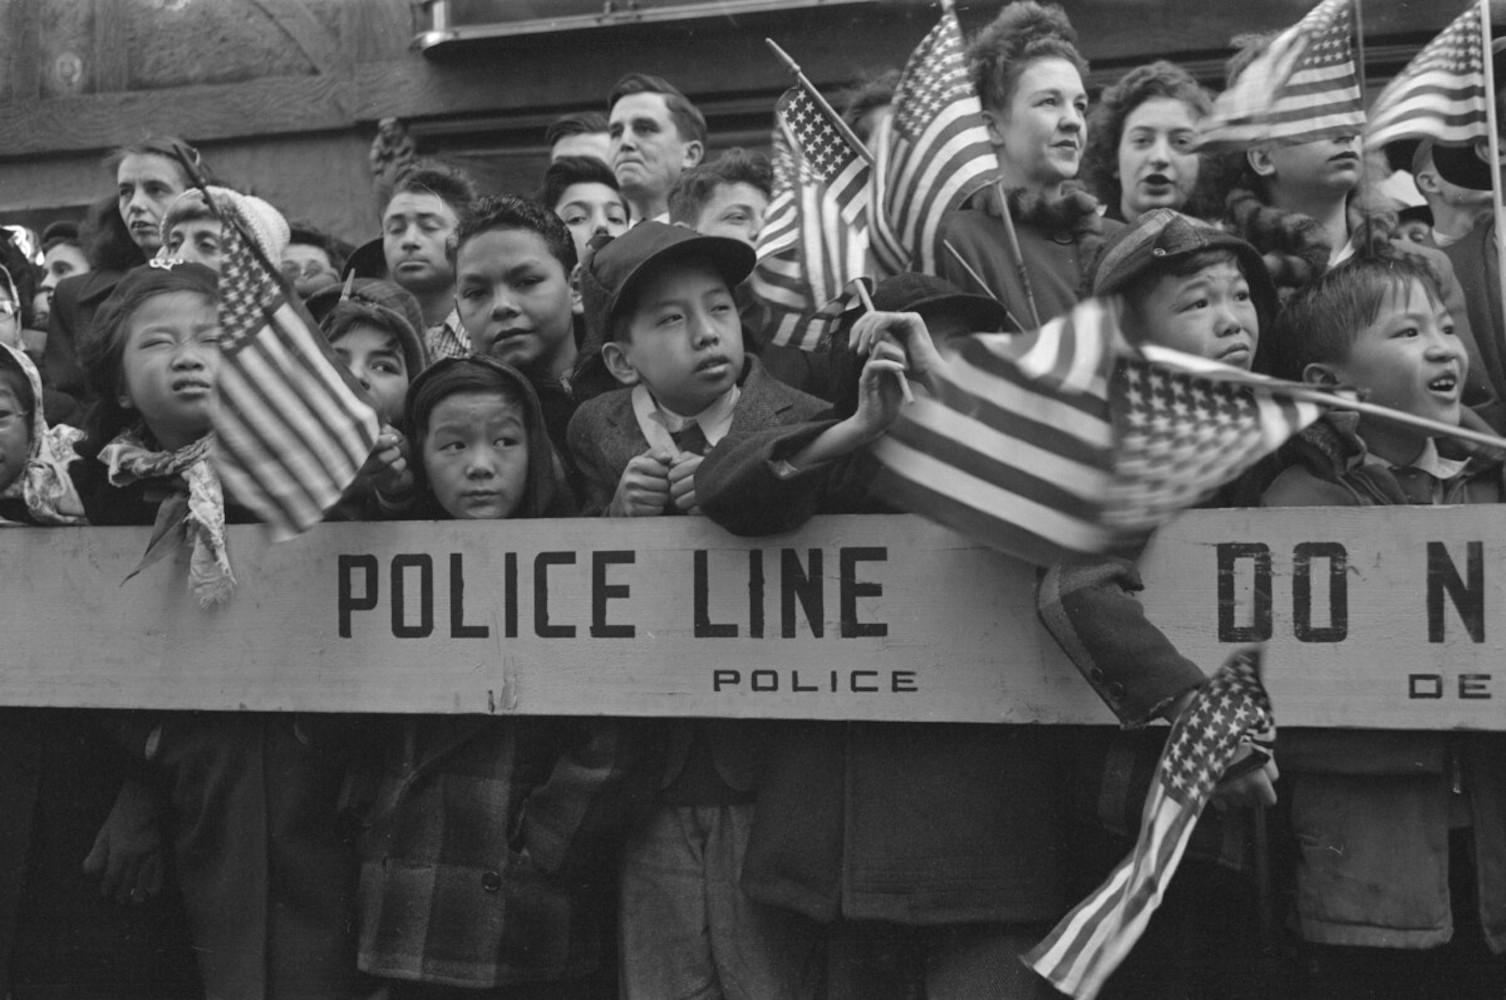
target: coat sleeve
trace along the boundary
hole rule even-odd
[[[1149,621],[1134,593],[1144,588],[1136,566],[1126,559],[1107,559],[1056,565],[1045,572],[1038,586],[1037,609],[1041,620],[1076,667],[1126,728],[1146,725],[1179,697],[1202,684],[1206,677],[1196,664],[1180,654],[1161,630]]]
[[[579,473],[584,495],[580,499],[579,516],[600,516],[604,514],[614,495],[622,469],[613,469],[596,435],[592,433],[592,409],[586,406],[577,411],[568,425],[567,438],[569,452]]]
[[[645,721],[621,719],[582,719],[564,725],[560,749],[547,780],[528,795],[523,811],[522,842],[532,862],[545,872],[570,881],[614,854],[601,848],[622,834],[651,801],[657,770],[645,764],[652,744]]]
[[[837,460],[796,471],[787,468],[787,460],[837,422],[834,418],[811,421],[728,436],[708,453],[696,473],[696,494],[701,511],[728,531],[742,536],[759,536],[794,531],[816,514],[850,512],[860,508],[872,477],[872,460],[865,449]]]

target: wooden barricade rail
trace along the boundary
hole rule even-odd
[[[0,704],[123,708],[709,716],[1034,723],[1111,723],[1113,719],[1035,618],[1036,571],[911,515],[820,517],[795,534],[757,539],[735,538],[703,518],[330,524],[288,543],[270,545],[256,526],[229,530],[238,590],[224,606],[203,611],[186,590],[186,553],[161,561],[124,583],[146,547],[148,529],[15,529],[0,533]],[[1465,507],[1206,511],[1187,513],[1161,532],[1141,561],[1146,612],[1187,655],[1210,670],[1238,646],[1264,641],[1267,682],[1281,726],[1505,729],[1506,578],[1499,551],[1506,541],[1506,508]]]

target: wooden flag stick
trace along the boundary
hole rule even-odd
[[[1008,201],[1008,195],[1002,177],[995,183],[1000,201],[1000,217],[1004,227],[1008,251],[1011,256],[1025,295],[1027,308],[1032,322],[1030,329],[1039,329],[1042,324],[1027,271]]]
[[[1506,262],[1506,234],[1502,234],[1506,221],[1506,213],[1503,209],[1503,194],[1500,175],[1500,148],[1495,94],[1498,83],[1494,77],[1492,27],[1490,0],[1479,0],[1482,24],[1483,66],[1486,90],[1485,100],[1487,119],[1487,131],[1492,198],[1492,216],[1495,223],[1495,239],[1498,258],[1497,275],[1503,295],[1506,295],[1506,267],[1499,266],[1501,262]],[[1499,337],[1501,331],[1486,331],[1493,332]],[[1501,301],[1506,304],[1506,296]]]
[[[1298,400],[1310,402],[1332,409],[1352,411],[1427,431],[1434,436],[1446,436],[1478,443],[1494,449],[1506,451],[1506,438],[1456,425],[1451,425],[1378,405],[1348,398],[1316,389],[1309,389],[1298,386],[1282,386],[1277,393]]]
[[[811,99],[829,118],[843,139],[871,166],[874,162],[873,155],[803,72],[800,66],[773,39],[765,38],[766,44],[795,77],[798,83]]]
[[[868,312],[877,312],[865,284],[862,280],[857,280],[856,285],[858,295],[863,305]],[[896,375],[898,379],[905,404],[913,404],[915,400],[907,377],[904,372],[897,372]]]
[[[999,304],[1004,310],[1007,319],[1022,332],[1029,330],[1009,310],[1007,304],[1002,301],[996,293],[961,254],[951,242],[944,240],[943,245],[956,262],[981,289],[987,295]]]

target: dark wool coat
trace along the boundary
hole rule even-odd
[[[1473,833],[1480,917],[1489,946],[1498,953],[1506,948],[1506,733],[1424,731],[1284,730],[1278,741],[1278,760],[1290,787],[1289,800],[1297,857],[1296,882],[1299,931],[1306,940],[1329,944],[1413,948],[1428,948],[1447,942],[1453,934],[1448,878],[1451,805],[1467,809]],[[1332,414],[1309,428],[1285,449],[1294,462],[1266,491],[1266,506],[1380,506],[1408,503],[1398,478],[1386,464],[1367,463],[1363,442],[1354,434],[1354,414]],[[1462,472],[1444,483],[1443,504],[1500,502],[1506,497],[1500,459],[1476,453]],[[1377,665],[1400,677],[1407,663]],[[1440,442],[1440,451],[1449,452],[1452,442]]]
[[[986,922],[1036,922],[1058,918],[1068,904],[1065,805],[1066,761],[1073,734],[1062,727],[908,723],[772,722],[741,885],[752,898],[827,922],[839,917],[919,925]],[[815,512],[838,513],[872,505],[859,491],[867,465],[862,454],[785,479],[774,474],[774,467],[822,429],[819,423],[723,440],[698,470],[697,492],[708,515],[739,534],[792,530]],[[1005,649],[998,669],[1007,672],[1012,664]]]

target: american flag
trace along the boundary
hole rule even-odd
[[[1351,40],[1354,29],[1353,0],[1324,0],[1298,23],[1284,31],[1244,70],[1230,88],[1219,95],[1209,116],[1201,123],[1200,149],[1216,151],[1237,151],[1261,142],[1300,143],[1361,133],[1366,123]]]
[[[281,538],[291,537],[318,522],[353,480],[374,445],[380,427],[375,411],[347,381],[344,371],[302,313],[290,303],[282,285],[228,214],[223,225],[224,255],[219,284],[222,358],[218,374],[217,402],[212,420],[218,439],[212,459],[225,487]]]
[[[1175,872],[1199,816],[1218,781],[1248,735],[1269,732],[1274,725],[1270,701],[1260,679],[1260,652],[1253,648],[1235,653],[1206,685],[1172,728],[1145,803],[1137,845],[1101,887],[1070,912],[1037,947],[1025,956],[1026,963],[1064,993],[1085,1000],[1091,1000],[1137,942]]]
[[[1484,40],[1480,9],[1473,4],[1418,53],[1405,69],[1392,80],[1373,104],[1365,142],[1374,149],[1399,140],[1429,138],[1443,143],[1464,144],[1488,137],[1487,97],[1483,58]]]
[[[1117,301],[1091,299],[1031,334],[973,334],[955,343],[950,365],[933,379],[934,395],[918,397],[873,448],[881,463],[877,495],[1015,557],[1041,565],[1136,544],[1157,526],[1233,479],[1319,415],[1318,405],[1282,397],[1283,383],[1173,351],[1151,348],[1129,349],[1119,331]]]
[[[876,257],[887,270],[897,272],[911,268],[927,273],[937,273],[937,248],[943,220],[971,195],[997,177],[1000,165],[988,135],[980,103],[966,68],[961,30],[954,12],[948,10],[907,61],[894,95],[892,113],[882,119],[874,136],[873,202],[876,207],[872,239]]]
[[[846,141],[827,113],[798,85],[784,94],[776,105],[776,124],[773,137],[775,184],[757,247],[758,262],[751,277],[751,288],[771,314],[773,343],[817,350],[846,307],[845,294],[850,281],[865,272],[868,247],[869,201],[867,160]]]

